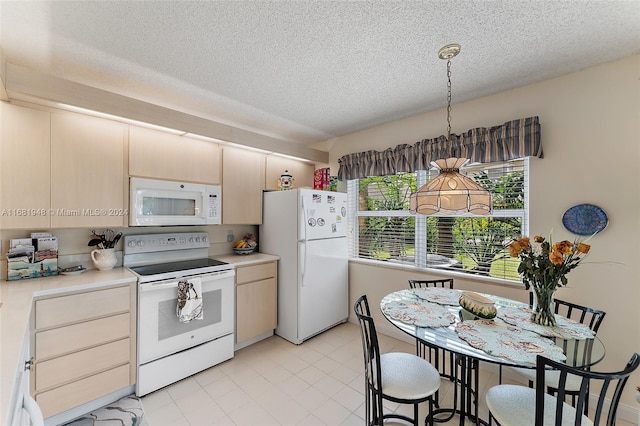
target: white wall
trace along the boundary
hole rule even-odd
[[[538,115],[540,119],[544,159],[532,159],[530,170],[530,234],[546,235],[553,230],[553,240],[575,238],[562,226],[561,217],[566,209],[579,203],[591,203],[602,207],[609,215],[609,225],[602,233],[591,240],[592,248],[588,258],[568,275],[568,286],[557,291],[558,297],[607,311],[598,335],[606,344],[607,356],[594,370],[620,370],[634,352],[640,352],[640,171],[640,55],[532,85],[461,104],[455,104],[455,84],[452,111],[452,132],[459,133],[475,127],[490,127],[514,119]],[[343,155],[373,149],[381,150],[403,143],[412,144],[421,139],[436,137],[446,132],[446,110],[439,110],[362,131],[328,141],[332,171],[337,170],[337,159]],[[419,275],[415,271],[382,268],[350,263],[350,296],[351,305],[360,294],[367,293],[375,307],[384,294],[409,286],[406,279]],[[486,292],[527,300],[524,286],[519,290],[485,282],[456,278],[456,287]],[[622,403],[637,409],[634,387],[640,385],[640,372],[636,372],[625,389]],[[378,324],[385,319],[376,317]]]

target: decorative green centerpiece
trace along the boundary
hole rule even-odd
[[[492,319],[496,317],[497,313],[495,304],[489,299],[474,292],[465,291],[460,294],[459,302],[460,306],[467,311],[478,317],[486,319]]]
[[[555,326],[556,322],[554,314],[554,294],[558,287],[567,285],[566,273],[577,267],[590,250],[590,245],[583,242],[564,240],[553,244],[550,237],[548,241],[543,237],[535,236],[532,242],[528,237],[523,237],[511,242],[509,246],[510,256],[519,257],[520,261],[518,271],[527,290],[531,288],[534,296],[534,302],[531,319],[535,323],[547,326]]]

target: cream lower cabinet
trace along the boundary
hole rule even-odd
[[[253,265],[236,267],[236,348],[244,342],[251,342],[262,336],[267,337],[268,333],[273,332],[277,325],[277,261]]]
[[[35,368],[32,379],[33,393],[45,419],[122,389],[135,383],[135,283],[35,300],[35,332],[33,353]]]
[[[30,394],[30,364],[31,354],[30,349],[29,330],[26,331],[19,359],[20,360],[16,374],[16,379],[14,383],[13,394],[11,400],[12,404],[9,408],[10,411],[6,419],[8,425],[28,425],[39,426],[44,424],[42,413],[35,401]]]

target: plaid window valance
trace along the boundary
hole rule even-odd
[[[422,140],[412,145],[404,144],[381,151],[373,150],[345,155],[338,160],[339,167],[338,180],[356,179],[371,176],[381,176],[394,174],[400,172],[413,172],[419,170],[428,170],[432,161],[452,157],[469,158],[471,163],[485,163],[503,161],[532,156],[543,158],[543,153],[540,138],[540,129],[539,118],[535,116],[510,121],[498,126],[472,129],[462,134],[451,134],[451,144],[447,143],[446,136]]]

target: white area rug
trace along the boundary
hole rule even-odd
[[[80,417],[64,425],[65,426],[149,426],[140,399],[132,394],[104,407],[98,409]]]

